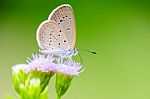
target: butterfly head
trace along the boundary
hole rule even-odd
[[[66,54],[66,56],[70,56],[69,57],[77,55],[78,53],[77,49],[69,49]]]

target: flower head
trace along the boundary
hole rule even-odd
[[[39,78],[41,82],[40,85],[41,83],[41,92],[43,92],[48,85],[51,77],[53,76],[56,70],[57,65],[53,63],[53,62],[55,58],[52,57],[54,56],[47,55],[49,56],[38,54],[34,54],[36,55],[32,55],[32,59],[27,58],[29,59],[27,60],[29,67],[27,71],[30,73],[32,79],[33,78]]]
[[[79,65],[81,64],[74,61],[71,59],[69,59],[63,62],[62,61],[59,57],[57,60],[58,65],[57,70],[57,72],[62,73],[68,75],[74,76],[79,75],[82,71],[83,73],[84,69],[82,69],[82,65]]]
[[[26,73],[28,72],[26,71],[29,66],[26,64],[19,64],[12,67],[12,72],[17,74],[21,71],[25,72]]]
[[[65,62],[63,58],[58,58],[56,59],[58,66],[57,65],[56,80],[56,88],[55,86],[57,95],[58,99],[59,98],[63,96],[66,92],[71,84],[71,82],[74,76],[78,75],[85,70],[81,68],[83,67],[78,63],[74,61],[71,59],[65,60]]]
[[[28,67],[28,65],[26,64],[18,64],[20,65],[16,65],[12,67],[12,71],[13,83],[14,87],[17,93],[18,92],[19,94],[20,90],[20,86],[19,88],[20,84],[24,84],[27,78],[27,74],[26,70]]]
[[[56,69],[56,64],[53,63],[54,58],[53,57],[53,56],[48,55],[47,57],[44,55],[38,54],[34,54],[36,55],[32,55],[32,58],[34,59],[29,59],[29,57],[27,61],[29,65],[28,72],[34,71],[37,70],[35,71],[45,72],[49,72],[53,71],[53,73]]]

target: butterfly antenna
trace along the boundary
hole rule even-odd
[[[93,54],[98,54],[98,52],[92,51],[86,49],[82,49],[78,48],[77,50],[81,50],[89,52]]]

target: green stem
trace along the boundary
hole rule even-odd
[[[61,99],[61,97],[57,95],[57,99]]]

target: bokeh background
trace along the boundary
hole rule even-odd
[[[38,48],[36,40],[36,30],[38,26],[42,21],[46,20],[49,14],[53,9],[62,4],[66,3],[70,4],[73,8],[75,13],[76,19],[77,31],[77,35],[76,48],[83,48],[99,52],[96,56],[83,51],[79,51],[83,59],[83,66],[85,67],[85,71],[78,77],[74,79],[71,86],[68,91],[63,97],[63,99],[150,99],[150,1],[146,0],[73,0],[7,0],[0,0],[0,99],[5,99],[7,95],[11,95],[16,96],[12,86],[11,67],[16,64],[26,63],[26,57],[31,57],[31,53],[38,53]],[[53,78],[49,87],[49,93],[50,99],[55,99],[55,93],[54,86],[55,78]]]

